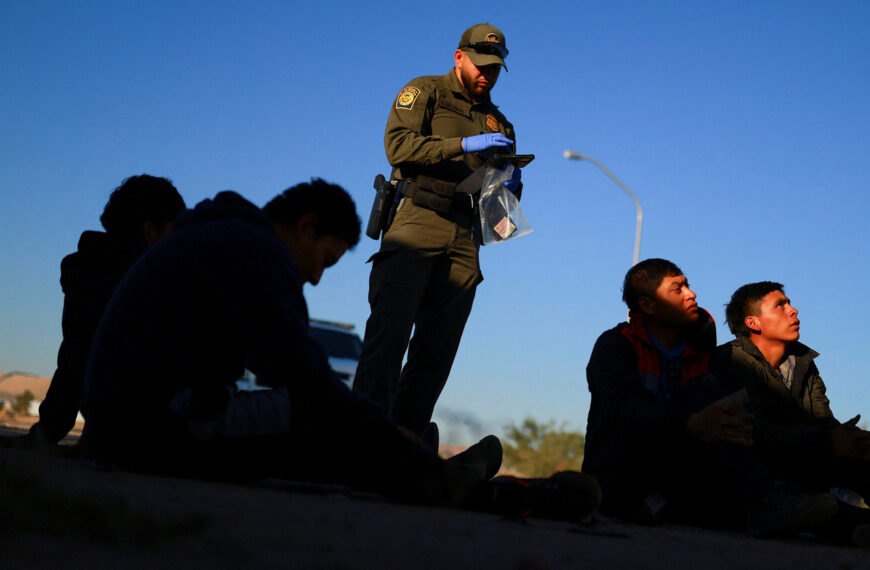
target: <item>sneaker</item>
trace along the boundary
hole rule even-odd
[[[488,435],[472,446],[460,453],[446,460],[448,463],[468,466],[479,469],[481,476],[484,480],[488,480],[495,476],[501,467],[503,456],[503,450],[499,439],[493,435]]]
[[[828,493],[813,495],[786,495],[774,497],[773,494],[766,496],[755,506],[749,510],[748,517],[747,529],[751,535],[760,538],[795,535],[802,532],[811,531],[834,520],[838,511],[838,504],[836,499]]]
[[[564,471],[547,478],[522,478],[511,476],[498,477],[483,485],[472,508],[514,517],[528,517],[579,522],[595,513],[601,502],[601,490],[596,479],[590,475],[572,471]]]
[[[432,505],[451,508],[466,508],[479,494],[481,486],[487,483],[483,476],[483,467],[479,464],[466,464],[442,460],[440,464],[436,481],[428,480],[423,482],[422,486],[425,496],[429,498],[426,502]]]

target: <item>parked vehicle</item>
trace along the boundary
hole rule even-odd
[[[328,357],[329,364],[339,378],[350,388],[353,383],[359,359],[362,349],[362,340],[353,330],[355,325],[314,319],[310,319],[310,336],[322,346]],[[236,383],[240,390],[250,390],[269,389],[258,385],[254,374],[247,370],[244,374]]]
[[[328,356],[330,365],[339,377],[350,387],[352,386],[362,349],[362,342],[360,338],[354,331],[355,325],[310,319],[310,336],[321,345]]]

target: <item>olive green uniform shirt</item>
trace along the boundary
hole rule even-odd
[[[392,167],[393,179],[408,179],[423,175],[451,182],[460,182],[484,163],[488,153],[464,153],[461,147],[461,138],[492,132],[500,132],[515,141],[514,128],[488,97],[484,102],[473,103],[464,90],[452,67],[444,76],[425,76],[416,78],[400,91],[394,102],[387,122],[384,140],[387,158]]]

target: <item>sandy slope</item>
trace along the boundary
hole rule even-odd
[[[761,541],[736,534],[673,526],[644,528],[602,519],[590,526],[535,520],[516,521],[483,514],[393,504],[377,497],[343,492],[339,489],[268,482],[258,486],[243,486],[100,470],[88,461],[57,458],[42,458],[31,452],[0,449],[0,473],[22,470],[49,489],[60,491],[64,496],[99,503],[105,498],[120,498],[136,517],[144,517],[158,525],[203,518],[203,525],[156,539],[152,545],[137,545],[121,531],[106,543],[74,530],[87,527],[74,508],[63,512],[69,526],[56,535],[37,530],[0,532],[0,562],[3,568],[166,567],[408,568],[506,568],[529,569],[570,568],[830,568],[847,569],[870,568],[870,552],[817,544],[807,540]]]

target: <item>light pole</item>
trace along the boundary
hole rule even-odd
[[[638,263],[642,230],[643,216],[643,211],[639,200],[635,194],[601,163],[595,158],[575,152],[571,150],[564,150],[564,156],[566,159],[583,160],[593,163],[599,168],[629,195],[633,200],[636,207],[636,227],[633,260],[633,266]]]

